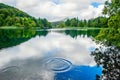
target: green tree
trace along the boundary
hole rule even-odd
[[[108,24],[107,22],[109,29],[110,30],[105,31],[101,31],[99,35],[98,34],[97,39],[102,39],[100,40],[104,39],[107,40],[108,45],[114,45],[118,47],[120,47],[120,41],[119,43],[120,39],[120,0],[112,0],[110,1],[106,1],[105,3],[105,7],[103,13],[109,15]]]
[[[105,3],[105,8],[104,6],[103,14],[108,15],[109,15],[108,23],[107,21],[108,27],[110,29],[105,29],[101,30],[99,34],[96,38],[97,39],[103,41],[102,43],[106,45],[110,47],[108,47],[102,48],[101,46],[100,48],[95,50],[92,54],[94,57],[94,58],[98,65],[102,65],[103,69],[103,75],[102,79],[105,80],[119,80],[120,78],[120,63],[119,65],[120,61],[120,0],[107,0]]]
[[[16,8],[6,5],[2,3],[0,3],[0,26],[14,26],[28,28],[34,27],[47,28],[51,28],[52,27],[50,22],[49,22],[45,19],[39,19],[41,18],[37,19],[22,11]]]
[[[80,27],[84,27],[84,23],[81,19],[78,23],[79,28]]]
[[[67,26],[70,26],[70,22],[71,24],[70,19],[67,19],[65,22],[66,27]]]
[[[105,2],[104,11],[103,9],[103,14],[105,14],[106,16],[106,14],[110,16],[115,15],[118,13],[120,13],[120,0],[108,0]]]
[[[64,28],[66,26],[64,22],[62,23],[61,23],[58,25],[56,26],[59,28]]]
[[[71,21],[70,26],[75,27],[79,26],[78,25],[78,20],[75,18],[71,19]]]

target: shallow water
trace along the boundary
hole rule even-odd
[[[50,31],[46,33],[45,33],[41,31],[37,31],[34,36],[32,34],[32,37],[25,41],[13,46],[13,45],[9,47],[3,48],[0,51],[0,80],[95,80],[96,75],[101,75],[102,73],[102,69],[101,67],[97,67],[93,57],[90,55],[93,50],[98,46],[92,39],[91,37],[84,34],[80,33],[80,35],[76,34],[74,30],[73,32],[67,31],[66,32],[60,31]],[[22,35],[22,37],[25,36],[27,35]]]

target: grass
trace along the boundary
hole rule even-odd
[[[20,27],[12,26],[3,26],[1,27],[0,28],[1,29],[24,29],[24,27]]]
[[[97,29],[109,29],[107,28],[101,28],[89,27],[66,27],[64,28],[51,28],[54,29],[72,29],[83,30],[87,30],[90,29],[88,30]]]
[[[107,28],[101,28],[89,27],[66,27],[62,28],[50,28],[52,29],[56,29],[69,30],[75,30],[73,29],[80,30],[89,30],[102,29],[109,29]],[[12,26],[3,26],[1,27],[0,28],[1,29],[24,29],[26,27],[22,27]],[[39,27],[32,27],[28,29],[35,29],[39,28],[40,29]]]

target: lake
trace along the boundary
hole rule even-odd
[[[100,76],[102,73],[102,67],[98,67],[95,62],[93,56],[91,56],[91,52],[95,50],[95,48],[100,47],[93,40],[94,37],[98,34],[99,30],[100,29],[94,30],[95,29],[87,30],[63,29],[54,29],[42,30],[36,29],[38,30],[32,29],[34,30],[14,29],[0,29],[0,37],[1,35],[0,42],[0,80],[96,80],[96,77]]]

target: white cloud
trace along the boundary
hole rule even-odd
[[[26,12],[27,12],[31,15],[37,17],[46,18],[51,21],[63,19],[67,17],[79,17],[80,19],[84,19],[84,18],[86,19],[96,17],[101,15],[101,12],[103,8],[103,2],[104,4],[105,0],[55,0],[57,1],[53,0],[0,0],[0,2],[6,3],[14,6]],[[102,3],[102,4],[98,6],[98,8],[93,7],[91,4],[93,2],[97,2]],[[59,3],[56,3],[57,2]]]
[[[94,7],[90,5],[87,9],[83,9],[80,13],[81,13],[79,17],[82,19],[87,19],[94,18],[100,16],[102,16],[102,11],[104,7],[104,5],[99,5],[98,8]]]

